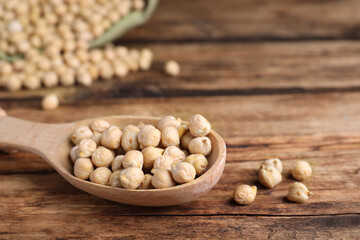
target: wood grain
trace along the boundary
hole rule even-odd
[[[359,39],[360,33],[360,17],[358,13],[360,2],[356,0],[279,0],[275,2],[263,0],[229,0],[215,1],[199,0],[195,1],[187,0],[183,1],[167,0],[161,2],[154,15],[148,23],[125,36],[121,41],[125,42],[164,41],[227,41],[272,40],[343,39]]]

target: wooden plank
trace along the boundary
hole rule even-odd
[[[359,138],[360,134],[357,124],[360,112],[358,105],[360,97],[357,93],[315,94],[221,97],[125,99],[89,100],[75,106],[64,106],[52,112],[30,109],[12,103],[13,108],[9,111],[10,115],[27,119],[50,122],[63,122],[91,117],[118,114],[149,115],[159,116],[167,114],[175,114],[185,119],[194,113],[201,112],[212,122],[214,128],[224,137],[228,147],[227,163],[223,177],[213,190],[203,197],[191,203],[171,208],[165,213],[172,215],[196,213],[203,214],[303,215],[310,215],[360,213],[360,196],[358,187],[360,183]],[[23,210],[44,214],[48,211],[57,212],[57,206],[62,205],[70,212],[79,210],[79,215],[83,210],[82,206],[86,206],[88,211],[95,212],[99,209],[108,212],[121,208],[121,213],[126,215],[139,214],[164,214],[164,212],[151,208],[131,207],[102,200],[84,193],[72,187],[59,176],[51,171],[50,167],[39,158],[19,152],[14,158],[11,156],[1,157],[0,166],[2,174],[0,180],[7,188],[2,190],[4,202],[10,209],[22,206]],[[293,180],[287,176],[290,163],[296,159],[304,159],[310,162],[314,170],[314,176],[306,183],[310,190],[314,192],[314,196],[308,204],[290,204],[285,198],[288,186]],[[279,157],[284,160],[285,170],[283,182],[273,190],[262,189],[256,180],[256,173],[260,161],[271,157]],[[256,184],[259,188],[259,193],[255,202],[250,206],[238,207],[231,199],[232,190],[237,183]],[[43,171],[43,174],[18,174],[29,171]],[[37,206],[39,202],[46,202],[46,205]]]
[[[149,22],[143,26],[127,34],[121,41],[129,42],[140,41],[213,41],[254,40],[270,40],[319,39],[359,39],[360,17],[358,13],[360,2],[356,0],[318,0],[314,1],[288,0],[269,1],[263,0],[224,0],[209,3],[207,0],[185,1],[166,0],[160,2],[159,7]]]
[[[296,93],[308,92],[312,93],[342,91],[358,91],[360,87],[359,77],[360,73],[360,43],[351,41],[327,41],[323,42],[263,43],[233,43],[225,44],[221,43],[187,44],[173,44],[169,45],[157,44],[146,45],[155,52],[155,62],[152,69],[148,72],[133,73],[121,80],[105,81],[97,82],[90,88],[82,87],[47,89],[43,89],[36,91],[22,91],[14,93],[0,91],[0,102],[18,101],[28,106],[31,101],[35,102],[40,106],[40,97],[53,91],[57,92],[65,103],[78,103],[90,97],[93,99],[110,98],[161,97],[237,95],[254,95]],[[163,72],[163,63],[169,59],[175,59],[180,62],[182,70],[180,77],[168,77]],[[139,47],[144,47],[144,45],[135,45]]]
[[[60,215],[52,213],[40,216],[32,213],[17,213],[10,215],[0,216],[4,220],[0,222],[0,237],[5,239],[24,238],[85,238],[95,239],[102,238],[141,239],[214,239],[224,238],[229,239],[249,238],[256,239],[357,239],[360,233],[360,215],[352,215],[313,217],[258,217],[236,216],[179,216],[167,217],[145,216],[140,217],[130,216],[118,216],[118,210],[108,214],[96,215],[92,213]]]

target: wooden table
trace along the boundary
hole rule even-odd
[[[61,108],[51,112],[40,111],[41,96],[54,90],[14,93],[0,92],[0,104],[13,116],[40,122],[65,122],[106,115],[123,114],[154,116],[172,114],[186,119],[195,113],[201,113],[209,119],[214,127],[224,138],[228,147],[227,163],[221,180],[210,192],[193,202],[179,206],[156,208],[128,206],[100,199],[78,190],[66,182],[41,158],[27,153],[0,154],[0,238],[129,238],[190,238],[233,239],[237,238],[360,239],[360,41],[360,0],[284,0],[272,1],[258,0],[186,1],[164,0],[150,22],[127,35],[120,43],[137,47],[147,46],[155,51],[156,60],[151,71],[132,75],[121,81],[98,82],[90,88],[56,88],[62,99]],[[293,182],[288,173],[289,166],[296,159],[308,160],[313,168],[313,177],[304,182],[315,195],[307,204],[290,203],[285,198],[289,184]],[[256,173],[261,160],[273,157],[282,158],[285,170],[284,179],[274,190],[263,189],[257,181]],[[258,194],[254,204],[240,207],[232,201],[232,190],[239,183],[258,185]],[[172,78],[166,76],[161,72],[164,60],[175,59],[181,63],[181,76]]]

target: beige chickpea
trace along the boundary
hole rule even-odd
[[[280,172],[273,166],[264,166],[259,170],[258,177],[258,178],[261,184],[268,188],[273,188],[277,185],[282,181],[282,176]]]
[[[141,50],[140,55],[141,58],[148,59],[150,61],[154,60],[153,59],[153,53],[149,48],[145,48]]]
[[[191,133],[194,137],[202,137],[207,135],[211,130],[211,126],[208,120],[201,115],[200,114],[196,114],[192,116],[189,122],[189,129]]]
[[[192,154],[201,154],[205,156],[206,156],[210,153],[212,148],[210,139],[206,137],[196,137],[190,141],[188,146],[189,150]]]
[[[192,154],[187,157],[186,156],[185,162],[191,163],[194,167],[196,171],[196,175],[199,176],[206,172],[206,170],[208,166],[208,162],[205,156],[201,154]]]
[[[156,171],[151,180],[153,187],[157,189],[168,188],[176,185],[176,183],[172,176],[170,171],[166,169],[158,169],[160,170]]]
[[[85,180],[89,178],[90,174],[93,172],[94,168],[94,167],[90,159],[88,158],[80,158],[76,160],[74,166],[74,175],[78,178]]]
[[[112,125],[114,126],[111,126],[104,131],[101,138],[101,145],[110,149],[116,149],[120,147],[121,138],[122,136],[122,132],[119,127]]]
[[[180,118],[176,119],[175,117],[171,116],[163,116],[158,123],[157,127],[162,131],[165,127],[167,127],[171,126],[177,129],[181,124],[181,120]]]
[[[166,169],[170,171],[171,171],[171,167],[174,162],[174,160],[172,157],[168,156],[165,156],[163,155],[155,159],[154,163],[153,168],[151,171],[153,174],[160,169]]]
[[[145,174],[144,177],[143,182],[140,184],[139,189],[152,189],[153,187],[151,182],[152,178],[152,175],[150,174]]]
[[[170,76],[175,76],[179,75],[180,71],[180,67],[179,63],[175,62],[177,61],[172,60],[165,62],[165,65],[164,69],[166,74]]]
[[[102,133],[101,133],[94,131],[92,136],[91,139],[98,145],[100,145],[101,141]]]
[[[144,170],[150,170],[153,168],[154,162],[158,157],[162,156],[164,149],[153,147],[146,147],[141,151],[143,155],[144,159],[144,163],[143,166]]]
[[[99,68],[99,73],[100,77],[104,80],[111,80],[113,78],[114,74],[114,70],[112,66],[108,63],[102,63],[100,67]]]
[[[0,108],[0,117],[7,116],[8,115],[6,111],[1,107]]]
[[[27,75],[25,81],[23,83],[24,87],[31,90],[39,89],[41,86],[41,81],[39,77],[35,75]]]
[[[120,188],[122,187],[120,179],[121,171],[123,170],[117,170],[115,171],[110,175],[109,180],[107,184],[108,185],[114,187]]]
[[[124,155],[119,155],[115,157],[112,162],[111,168],[113,172],[114,172],[118,170],[122,170],[122,160],[124,157]]]
[[[140,57],[139,62],[139,68],[144,71],[146,71],[150,69],[151,65],[151,60],[148,59],[143,57]]]
[[[117,61],[116,60],[113,62],[114,72],[115,76],[119,78],[123,78],[124,77],[128,74],[129,70],[127,66],[122,63],[123,62]]]
[[[166,148],[163,154],[165,156],[169,156],[174,159],[174,162],[184,161],[185,159],[185,153],[178,148],[179,147],[174,146],[170,146]]]
[[[22,86],[22,82],[19,76],[17,75],[10,75],[5,81],[4,85],[7,90],[10,91],[16,91],[20,90]]]
[[[93,152],[92,156],[92,160],[93,164],[97,167],[109,167],[111,164],[114,158],[114,152],[104,147],[100,146]]]
[[[92,85],[93,81],[91,75],[86,72],[87,73],[78,73],[76,77],[77,81],[77,83],[83,86],[90,87],[88,86]]]
[[[283,170],[283,166],[281,160],[277,158],[273,158],[275,159],[270,159],[266,160],[261,163],[261,167],[259,168],[262,168],[266,166],[274,166],[281,174]]]
[[[291,165],[291,173],[294,178],[301,181],[306,179],[310,177],[312,173],[312,170],[310,164],[306,161],[297,161]]]
[[[161,142],[164,147],[174,146],[178,146],[180,142],[179,135],[177,129],[171,126],[170,126],[162,129],[161,134]]]
[[[133,167],[132,167],[122,170],[120,177],[121,185],[126,189],[136,189],[140,186],[144,179],[144,175],[143,171],[139,168]]]
[[[72,142],[76,145],[80,143],[81,140],[87,138],[91,138],[93,134],[93,133],[89,127],[87,126],[81,126],[77,128],[76,128],[73,133],[71,137]]]
[[[100,167],[91,172],[90,176],[90,180],[91,182],[103,185],[105,185],[107,184],[112,173],[108,168],[104,167]]]
[[[189,182],[195,179],[196,173],[196,171],[193,165],[187,162],[178,162],[177,164],[173,164],[171,168],[171,172],[173,177],[176,182],[180,184]]]
[[[59,81],[60,79],[60,84],[63,86],[71,86],[75,84],[75,74],[73,70],[69,69],[63,71],[66,71],[62,74],[60,74]]]
[[[95,150],[96,150],[97,145],[94,140],[87,138],[89,139],[85,139],[81,140],[78,146],[79,146],[79,156],[83,158],[85,158],[90,157]]]
[[[240,185],[235,188],[233,195],[234,200],[239,204],[241,204],[243,205],[252,203],[255,199],[257,192],[257,187],[255,186],[244,185]]]
[[[287,196],[288,200],[295,202],[302,203],[306,202],[311,196],[312,198],[313,193],[311,193],[303,183],[295,182],[289,186],[289,188]]]
[[[124,168],[136,167],[142,169],[143,165],[143,156],[141,152],[137,150],[131,150],[127,152],[122,160],[122,164]]]
[[[180,140],[181,139],[183,135],[187,133],[189,129],[188,126],[188,124],[181,124],[177,129],[179,136]]]
[[[123,130],[123,134],[121,140],[121,145],[123,149],[124,150],[126,151],[135,150],[139,148],[138,137],[140,130],[139,128],[133,125],[127,125]]]
[[[101,51],[98,49],[92,49],[89,54],[89,57],[92,62],[96,64],[100,62],[101,62],[102,58],[103,60],[103,55],[102,51]]]
[[[70,157],[73,163],[74,161],[74,164],[76,160],[80,158],[79,151],[79,146],[77,145],[73,147],[70,152]]]
[[[44,73],[41,78],[42,82],[44,85],[44,86],[49,88],[54,87],[58,85],[59,81],[58,75],[54,72],[44,72]]]
[[[194,139],[194,138],[191,134],[190,132],[186,132],[181,138],[180,143],[181,141],[181,146],[186,149],[188,149],[189,144],[192,139]]]
[[[161,132],[153,126],[151,125],[145,125],[140,131],[138,135],[138,141],[140,145],[140,148],[143,149],[147,147],[151,146],[155,147],[158,146],[161,138]]]
[[[100,119],[96,119],[98,120],[94,120],[90,125],[90,127],[95,133],[95,131],[101,133],[102,133],[111,126],[110,125],[107,121]]]
[[[47,110],[53,110],[57,108],[58,108],[59,104],[59,100],[56,94],[49,94],[44,97],[41,103],[42,109]]]

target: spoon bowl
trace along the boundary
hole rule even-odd
[[[11,148],[28,151],[38,155],[45,159],[63,178],[74,186],[84,191],[96,196],[113,201],[127,204],[143,206],[163,206],[176,205],[192,201],[211,189],[219,180],[223,172],[226,159],[226,148],[224,140],[215,131],[211,131],[208,136],[212,143],[212,152],[207,157],[209,163],[208,169],[203,175],[188,183],[164,189],[149,189],[143,190],[139,189],[135,190],[111,187],[94,183],[76,178],[73,174],[73,164],[69,157],[70,150],[73,146],[70,141],[70,137],[74,129],[82,125],[89,125],[94,119],[88,119],[71,123],[59,124],[48,124],[32,122],[10,117],[0,117],[0,147]],[[156,125],[160,118],[150,117],[124,116],[112,116],[100,118],[107,121],[111,124],[121,127],[130,124],[142,123]]]

